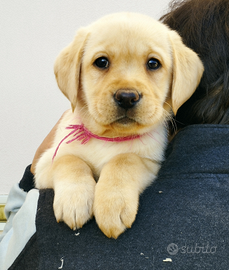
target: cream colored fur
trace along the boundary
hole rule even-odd
[[[175,114],[179,107],[192,95],[202,76],[203,66],[197,55],[183,44],[178,34],[159,22],[147,16],[131,13],[120,13],[109,15],[86,27],[79,30],[73,42],[61,52],[56,61],[54,69],[59,87],[71,103],[72,111],[68,111],[60,122],[53,145],[40,159],[36,168],[36,188],[53,188],[55,193],[54,202],[54,211],[57,221],[64,221],[71,229],[80,228],[94,215],[98,225],[106,236],[116,238],[127,228],[130,228],[137,214],[139,195],[148,186],[153,182],[159,170],[167,140],[166,122],[172,110]],[[91,139],[87,144],[83,145],[78,141],[61,145],[53,162],[52,158],[58,144],[69,132],[66,126],[83,123],[94,134],[105,137],[116,137],[141,134],[142,138],[124,142],[106,142],[95,139]],[[116,104],[114,96],[118,89],[135,90],[142,96],[136,106],[125,111]],[[109,61],[109,69],[100,69],[94,65],[95,60],[100,57],[106,57]],[[147,61],[152,58],[159,60],[161,64],[160,68],[153,70],[147,69]]]

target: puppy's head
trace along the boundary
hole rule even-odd
[[[107,16],[85,28],[80,29],[72,43],[60,53],[55,64],[55,73],[59,87],[70,101],[73,109],[77,109],[84,124],[92,131],[100,135],[114,136],[114,134],[125,135],[146,132],[159,122],[164,120],[171,107],[175,115],[180,106],[192,95],[202,76],[203,66],[197,55],[183,44],[178,34],[159,22],[149,17],[143,15],[130,13],[121,13]]]

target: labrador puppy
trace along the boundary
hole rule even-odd
[[[94,215],[98,226],[107,237],[117,238],[126,228],[130,228],[135,219],[138,208],[139,195],[152,183],[156,176],[163,160],[163,154],[167,141],[166,121],[172,112],[176,114],[177,110],[194,92],[202,76],[203,66],[197,55],[183,44],[179,35],[161,23],[147,16],[133,13],[119,13],[106,16],[92,24],[78,31],[72,43],[63,50],[57,58],[54,68],[58,86],[71,103],[72,110],[68,111],[60,122],[53,145],[40,159],[36,168],[35,180],[37,189],[53,188],[55,193],[53,206],[55,215],[57,221],[63,221],[72,229],[80,228]]]

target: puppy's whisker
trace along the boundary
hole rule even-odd
[[[172,106],[167,102],[164,103],[167,104],[170,108],[172,111]]]
[[[172,118],[170,122],[171,122],[172,126],[173,129],[176,134],[177,130],[177,126],[176,121]]]
[[[170,113],[165,110],[165,112],[164,112],[167,118],[166,120],[167,124],[166,122],[166,127],[169,128],[168,123],[169,122],[171,123],[172,127],[172,128],[176,134],[177,130],[177,127],[176,122],[173,116],[174,115]],[[172,106],[167,102],[164,103],[167,104],[171,109],[172,112]]]
[[[177,131],[177,125],[175,119],[174,120],[173,116],[171,116],[167,119],[166,120],[165,125],[168,130],[172,130],[170,129],[174,130],[172,131],[176,133]],[[171,123],[171,127],[170,125]]]

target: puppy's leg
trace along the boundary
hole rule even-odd
[[[54,163],[52,167],[53,181],[53,186],[55,194],[54,199],[54,204],[53,204],[55,216],[57,221],[64,221],[70,228],[74,229],[82,227],[92,216],[93,212],[93,207],[95,184],[96,184],[91,171],[90,167],[81,159],[75,156],[71,155],[67,155],[59,158]]]
[[[130,228],[136,216],[138,207],[139,195],[154,179],[159,169],[159,164],[148,159],[144,159],[137,156],[137,155],[128,153],[119,155],[112,159],[109,163],[105,165],[102,171],[98,182],[95,189],[95,196],[93,209],[96,220],[100,228],[106,236],[116,238],[127,228]]]

